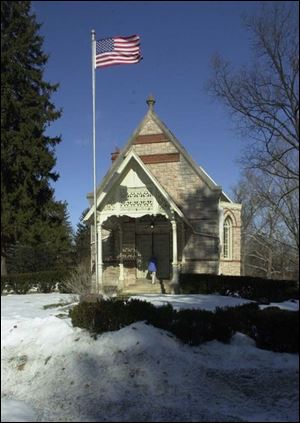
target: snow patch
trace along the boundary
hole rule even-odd
[[[37,421],[36,413],[31,407],[22,401],[20,401],[9,399],[1,398],[1,422],[33,422]]]
[[[171,304],[175,310],[186,309],[200,309],[210,311],[215,311],[217,307],[223,308],[226,307],[233,307],[241,305],[248,303],[252,303],[253,301],[240,298],[226,296],[216,295],[203,295],[199,294],[183,295],[166,295],[148,294],[143,295],[135,295],[130,297],[130,298],[139,300],[143,301],[147,301],[158,307],[159,306]]]
[[[43,309],[43,305],[67,300],[63,294],[31,294],[22,296],[6,296],[1,298],[2,306],[2,384],[2,421],[38,421],[42,422],[69,421],[267,421],[298,421],[298,355],[276,353],[256,348],[254,342],[245,335],[238,333],[234,335],[231,344],[223,344],[214,340],[194,348],[184,344],[169,333],[141,322],[137,322],[116,332],[106,332],[94,340],[86,331],[72,327],[70,318],[62,319],[55,317],[61,307]],[[177,307],[191,307],[215,309],[217,305],[229,303],[217,296],[172,296],[159,296],[158,301],[169,301]]]

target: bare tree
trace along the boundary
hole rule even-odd
[[[213,75],[209,83],[209,91],[216,98],[221,100],[230,112],[238,130],[246,141],[243,156],[240,161],[244,168],[244,177],[236,188],[235,193],[236,201],[243,202],[243,215],[242,256],[244,264],[243,269],[244,273],[257,272],[270,278],[292,272],[288,269],[296,267],[295,252],[299,247],[299,33],[298,2],[262,2],[258,14],[244,18],[244,23],[251,35],[254,56],[251,64],[236,71],[231,64],[217,55],[213,60]]]
[[[258,174],[256,170],[247,170],[242,179],[236,187],[234,191],[235,201],[243,203],[242,214],[243,229],[242,234],[242,271],[244,275],[260,276],[270,278],[298,278],[298,251],[295,237],[297,229],[292,226],[296,219],[293,214],[297,207],[296,203],[298,200],[294,192],[284,196],[284,203],[282,204],[276,200],[279,193],[273,188],[272,183],[274,178],[261,172]]]
[[[255,168],[276,178],[289,182],[285,192],[281,192],[283,196],[299,189],[299,40],[298,2],[266,2],[261,5],[260,13],[256,16],[246,17],[245,23],[252,36],[254,54],[253,67],[235,71],[232,65],[219,57],[215,57],[213,61],[213,75],[209,84],[209,90],[216,97],[222,100],[232,114],[237,124],[238,129],[252,141],[247,146],[243,162],[248,168]]]

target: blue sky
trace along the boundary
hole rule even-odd
[[[210,62],[213,55],[218,53],[238,66],[248,62],[251,53],[249,35],[243,27],[241,17],[242,13],[252,13],[258,8],[258,2],[236,1],[175,1],[33,1],[32,6],[38,22],[43,24],[40,32],[44,37],[44,51],[50,55],[45,72],[45,80],[61,84],[58,92],[51,97],[56,107],[63,109],[62,117],[48,128],[48,133],[62,136],[62,141],[56,149],[57,162],[56,169],[61,176],[54,186],[56,199],[68,201],[71,224],[75,228],[83,211],[88,205],[86,194],[93,190],[92,125],[91,30],[95,29],[97,39],[118,35],[140,34],[143,61],[138,64],[104,68],[96,71],[96,108],[97,178],[98,184],[111,165],[110,154],[117,147],[122,148],[147,112],[146,99],[150,93],[156,98],[155,112],[181,142],[198,164],[230,195],[231,189],[239,179],[240,167],[237,161],[241,154],[243,143],[234,130],[230,116],[223,107],[208,96],[205,86],[211,74]]]

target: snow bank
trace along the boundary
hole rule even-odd
[[[290,354],[281,354],[256,348],[253,341],[241,333],[236,334],[230,344],[223,344],[216,341],[192,347],[183,344],[169,333],[146,324],[138,322],[115,332],[104,333],[95,340],[85,331],[72,327],[69,318],[62,319],[55,317],[63,307],[43,310],[43,305],[59,302],[52,296],[58,294],[44,294],[44,296],[34,295],[7,297],[1,298],[5,311],[2,318],[2,410],[2,421],[162,421],[298,421],[298,356]]]

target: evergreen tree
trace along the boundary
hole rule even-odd
[[[77,226],[77,230],[75,236],[75,258],[76,264],[80,264],[84,263],[85,264],[90,265],[90,257],[91,253],[90,246],[90,227],[89,223],[83,221],[83,218],[87,213],[89,209],[85,209],[80,217],[80,221]]]
[[[24,245],[32,245],[39,225],[46,227],[40,222],[47,222],[52,209],[56,207],[50,182],[57,180],[58,174],[53,170],[56,160],[54,153],[55,146],[61,141],[60,137],[50,137],[44,134],[48,125],[60,117],[60,113],[51,102],[51,95],[57,90],[58,84],[54,85],[44,81],[43,74],[48,57],[42,50],[43,39],[38,33],[40,26],[36,21],[36,16],[30,12],[30,1],[2,1],[1,7],[1,161],[1,275],[3,271],[2,266],[10,246],[18,243]]]
[[[9,249],[7,254],[8,258],[8,262],[7,266],[9,272],[31,272],[47,270],[59,270],[72,267],[74,259],[73,233],[67,210],[67,204],[64,202],[53,202],[48,208],[48,214],[46,218],[37,220],[32,227],[30,234],[25,243],[19,242]]]

